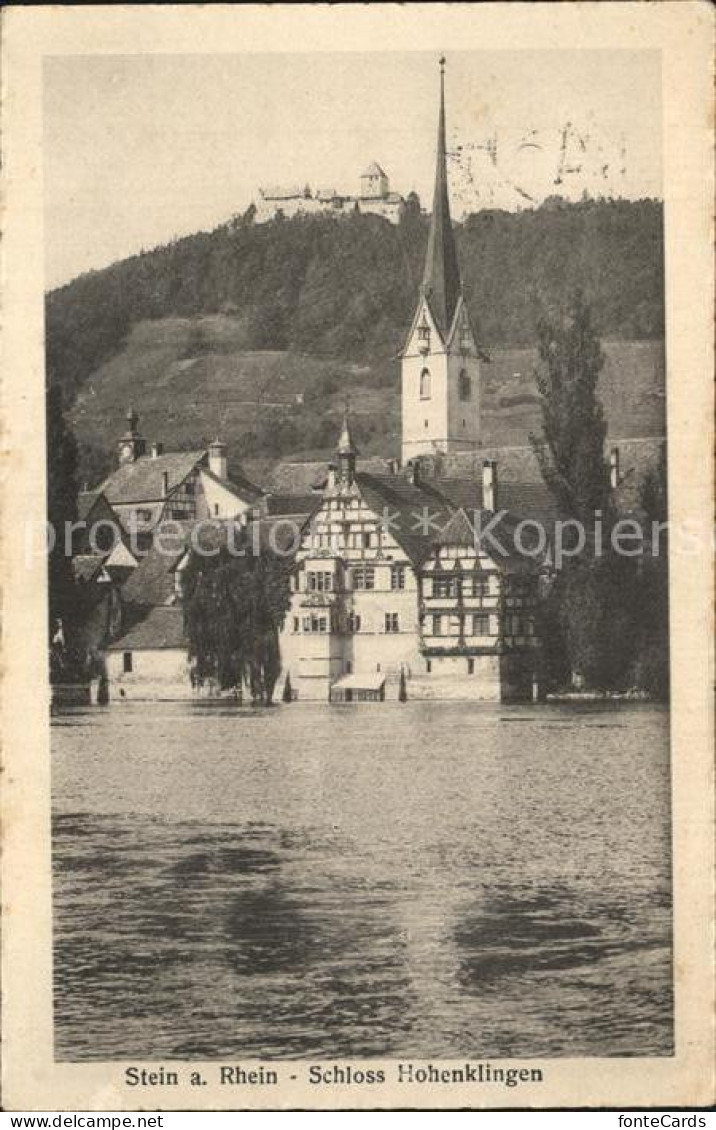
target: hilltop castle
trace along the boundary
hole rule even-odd
[[[360,189],[358,195],[342,195],[333,188],[319,188],[314,191],[308,186],[260,187],[258,199],[255,203],[256,211],[254,219],[256,223],[266,222],[280,215],[287,218],[299,215],[331,214],[338,215],[355,212],[377,214],[393,223],[398,223],[405,207],[405,199],[400,195],[391,191],[388,176],[377,162],[372,162],[360,177]]]

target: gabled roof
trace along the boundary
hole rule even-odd
[[[459,508],[453,515],[435,540],[438,545],[465,546],[475,546],[475,531],[464,510]]]
[[[85,521],[94,507],[103,496],[103,492],[100,488],[90,491],[80,491],[78,495],[77,502],[78,518]]]
[[[201,466],[201,474],[222,487],[241,501],[254,502],[262,496],[263,491],[240,472],[232,471],[232,480],[224,479],[216,475],[207,467]]]
[[[189,538],[190,528],[175,522],[170,527],[177,527],[176,537],[163,536],[160,545],[155,545],[143,556],[122,588],[122,599],[125,604],[146,607],[164,605],[173,599],[175,590],[174,581],[174,569],[185,553]]]
[[[433,539],[434,548],[453,546],[461,547],[470,546],[481,549],[504,572],[532,572],[545,562],[546,556],[544,552],[539,552],[539,536],[536,530],[521,530],[519,539],[514,535],[519,522],[513,515],[502,515],[495,521],[492,513],[482,510],[474,510],[469,513],[460,508],[443,529]]]
[[[356,476],[356,481],[366,502],[376,514],[389,520],[389,531],[414,565],[419,565],[430,555],[433,537],[450,520],[451,510],[444,499],[428,486],[413,484],[400,475],[382,476],[359,472]]]
[[[268,494],[265,499],[266,512],[268,516],[306,514],[312,514],[321,506],[322,498],[316,493],[296,495],[280,494]]]
[[[143,617],[132,624],[108,646],[108,650],[114,651],[121,650],[186,649],[187,643],[184,631],[184,619],[183,610],[179,607],[153,607]]]
[[[206,450],[169,453],[157,456],[142,456],[133,462],[120,465],[105,481],[99,489],[104,492],[109,502],[114,505],[129,504],[161,500],[163,496],[163,473],[168,473],[168,488],[169,494],[185,480],[206,455]]]
[[[362,176],[380,176],[385,177],[386,175],[384,171],[377,162],[373,161],[362,174]]]
[[[100,576],[104,571],[104,565],[107,555],[103,555],[87,554],[88,555],[76,555],[72,560],[72,569],[75,580],[81,583],[86,584],[99,579],[109,580],[108,575]]]

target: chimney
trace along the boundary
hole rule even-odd
[[[226,445],[217,438],[209,447],[208,452],[209,470],[218,478],[224,480],[228,480],[228,463],[226,451]]]
[[[497,470],[497,463],[492,460],[484,460],[482,470],[482,508],[489,511],[494,512],[498,510],[498,493]]]
[[[155,459],[162,455],[164,451],[163,443],[154,441],[151,446],[151,457]]]
[[[613,447],[610,452],[609,461],[610,484],[612,489],[617,489],[620,483],[620,466],[619,451],[618,447]]]
[[[412,459],[408,461],[406,468],[407,481],[413,485],[418,485],[420,482],[420,465],[418,459]]]
[[[169,475],[168,471],[162,471],[162,492],[161,497],[166,498],[169,493]]]

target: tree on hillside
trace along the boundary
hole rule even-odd
[[[596,390],[603,359],[600,343],[592,327],[589,307],[578,292],[567,309],[542,319],[538,327],[539,363],[535,376],[541,399],[543,427],[541,437],[530,437],[544,481],[555,498],[562,518],[572,523],[562,541],[568,551],[577,548],[577,522],[584,532],[586,543],[581,553],[565,557],[543,614],[544,628],[555,639],[563,639],[569,666],[588,686],[602,690],[618,689],[626,683],[633,661],[635,565],[632,558],[617,555],[612,549],[610,535],[616,517],[604,447],[606,424]],[[551,658],[553,679],[564,665],[560,656],[552,654]],[[599,543],[593,536],[598,523],[604,533]]]
[[[194,661],[199,682],[214,678],[222,689],[248,689],[253,701],[270,705],[281,665],[278,636],[290,603],[289,566],[287,561],[265,548],[254,554],[248,536],[235,544],[244,551],[241,557],[225,543],[214,547],[220,551],[212,555],[193,551],[185,576],[184,613],[189,646],[189,658]]]
[[[537,326],[539,361],[535,374],[542,416],[542,436],[530,438],[544,480],[554,497],[564,517],[592,525],[595,512],[609,510],[611,506],[609,470],[604,457],[606,422],[597,394],[597,382],[605,360],[600,343],[592,328],[590,310],[578,291],[567,309],[552,317],[543,317]]]

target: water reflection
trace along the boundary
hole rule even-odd
[[[635,709],[617,715],[537,710],[526,743],[525,714],[452,705],[431,713],[420,703],[389,714],[387,706],[355,713],[307,709],[261,713],[197,712],[168,706],[102,712],[87,743],[87,713],[64,719],[54,733],[54,891],[56,1048],[61,1059],[194,1057],[652,1055],[671,1051],[670,884],[666,715]]]

